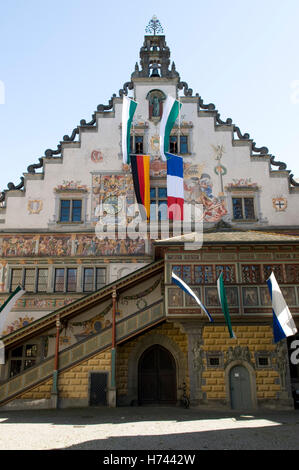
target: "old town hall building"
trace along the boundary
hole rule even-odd
[[[275,344],[273,340],[272,311],[266,280],[273,270],[298,328],[299,320],[299,225],[298,221],[299,187],[285,164],[276,160],[266,147],[260,147],[230,119],[222,118],[214,104],[208,104],[183,81],[170,57],[170,51],[163,34],[159,34],[158,21],[154,18],[140,50],[140,62],[136,64],[131,77],[106,105],[99,104],[89,123],[84,120],[52,150],[48,149],[38,162],[29,166],[18,184],[9,183],[0,198],[0,303],[4,303],[19,284],[25,291],[12,310],[2,332],[5,349],[5,364],[0,366],[0,406],[9,408],[163,404],[179,405],[185,387],[192,406],[255,409],[261,407],[294,407],[293,397],[299,380],[297,365],[290,362],[293,338]],[[165,99],[169,95],[180,100],[182,108],[169,140],[169,152],[183,156],[185,202],[203,204],[203,245],[201,249],[189,247],[196,235],[192,231],[184,236],[161,235],[167,219],[166,163],[160,159],[159,128]],[[157,237],[113,237],[111,230],[115,218],[129,224],[133,219],[134,191],[130,165],[123,163],[121,142],[122,128],[122,107],[124,94],[139,102],[131,130],[131,152],[151,156],[150,170],[151,224],[157,228]],[[217,295],[216,280],[223,271],[231,319],[237,339],[230,339]],[[212,325],[193,299],[171,283],[172,270],[195,290],[215,320]],[[105,213],[107,237],[98,238],[95,228]]]

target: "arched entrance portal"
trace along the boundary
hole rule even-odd
[[[160,345],[154,345],[147,349],[142,355],[139,361],[138,368],[138,399],[140,404],[175,404],[177,400],[176,391],[176,366],[175,361],[171,353]]]

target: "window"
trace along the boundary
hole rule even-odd
[[[217,280],[222,271],[223,275],[224,284],[225,283],[234,283],[236,282],[235,275],[235,267],[232,265],[216,265],[216,278]]]
[[[83,287],[84,292],[92,292],[97,290],[104,286],[106,283],[106,269],[104,268],[84,268]]]
[[[181,279],[188,284],[192,284],[192,266],[190,265],[173,265],[172,267],[172,271]]]
[[[24,283],[23,283],[25,291],[28,292],[35,292],[36,288],[35,283],[36,270],[34,269],[25,269],[24,272]]]
[[[263,265],[263,269],[264,279],[266,282],[267,280],[271,275],[273,271],[278,283],[280,283],[284,282],[283,275],[283,269],[282,265]]]
[[[220,358],[218,357],[210,357],[209,360],[209,365],[212,367],[219,366],[220,364]]]
[[[177,155],[179,150],[180,155],[188,154],[189,153],[188,148],[188,136],[184,135],[176,136],[177,135],[172,135],[170,136],[169,145],[169,152],[174,154]]]
[[[176,155],[178,152],[178,137],[176,136],[170,136],[169,148],[169,152]]]
[[[68,268],[66,271],[67,276],[66,281],[66,291],[69,292],[74,292],[76,291],[77,273],[77,269],[75,268]]]
[[[27,345],[20,346],[12,350],[10,354],[10,368],[9,372],[10,378],[33,366],[36,364],[38,352],[38,348],[37,344],[25,344]]]
[[[242,265],[242,282],[247,283],[245,284],[261,283],[261,266],[259,265]]]
[[[236,283],[235,269],[235,265],[173,265],[172,270],[176,275],[182,279],[188,284],[196,285],[207,284],[215,284],[221,272],[223,272],[224,282],[227,283]]]
[[[233,211],[233,219],[236,220],[253,220],[255,219],[254,198],[252,197],[233,197],[232,199]]]
[[[257,368],[262,369],[273,367],[272,366],[270,353],[262,351],[257,351],[255,354]]]
[[[65,270],[62,268],[57,268],[59,269],[55,269],[55,284],[54,288],[55,292],[63,292],[64,290],[64,274]]]
[[[188,136],[185,136],[181,135],[180,138],[180,153],[181,155],[190,153],[188,151]]]
[[[82,200],[74,199],[62,199],[60,202],[60,216],[59,221],[62,222],[81,222],[82,214]]]
[[[207,352],[207,367],[210,368],[218,368],[223,367],[223,354],[220,352]]]
[[[18,287],[16,286],[20,286],[27,292],[47,292],[48,276],[48,268],[11,268],[10,292],[12,292]]]
[[[77,284],[77,269],[75,268],[56,268],[55,270],[54,291],[57,292],[76,292]]]
[[[294,283],[298,284],[299,282],[299,264],[287,264],[285,265],[286,277],[286,282],[290,283]]]
[[[167,196],[167,189],[163,187],[156,187],[150,189],[150,201],[151,205],[150,212],[150,221],[165,221],[168,219]]]
[[[269,358],[267,357],[262,357],[262,356],[258,358],[258,365],[261,366],[268,366],[269,364]]]
[[[23,286],[23,270],[21,269],[12,269],[11,272],[11,276],[10,291],[12,292],[19,286]]]
[[[139,135],[131,135],[130,138],[130,144],[131,152],[132,154],[141,155],[144,153],[143,140],[143,136]]]
[[[195,265],[194,268],[194,283],[197,284],[212,284],[215,282],[213,270],[213,266],[209,265],[204,266],[200,265]]]
[[[37,278],[37,291],[40,292],[45,292],[47,291],[48,277],[48,269],[47,269],[41,268],[43,269],[38,269]]]

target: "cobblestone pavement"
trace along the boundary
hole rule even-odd
[[[248,413],[240,414],[233,412],[199,410],[198,408],[185,409],[176,407],[129,407],[116,409],[102,408],[67,409],[59,410],[9,411],[0,411],[0,450],[44,450],[48,449],[117,450],[173,450],[242,449],[250,450],[255,449],[276,450],[299,449],[299,410],[285,411],[262,411],[252,414]]]

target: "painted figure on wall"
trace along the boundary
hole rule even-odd
[[[15,256],[32,256],[35,254],[36,242],[36,237],[28,237],[28,238],[21,236],[13,236],[11,237],[3,237],[0,242],[0,255],[4,257]]]
[[[133,240],[127,239],[123,239],[117,240],[107,238],[103,239],[98,239],[97,236],[85,235],[78,235],[75,241],[75,255],[80,256],[90,256],[97,255],[101,256],[116,255],[128,255],[132,254],[136,255],[145,253],[145,241],[142,239]]]
[[[202,204],[204,212],[204,216],[203,218],[205,222],[215,222],[219,221],[222,217],[228,213],[226,208],[225,203],[222,199],[218,198],[213,195],[213,183],[209,174],[203,173],[199,176],[192,176],[189,178],[184,180],[185,196],[186,202]]]
[[[72,242],[70,237],[44,236],[40,238],[38,249],[38,256],[70,256],[71,252]]]

